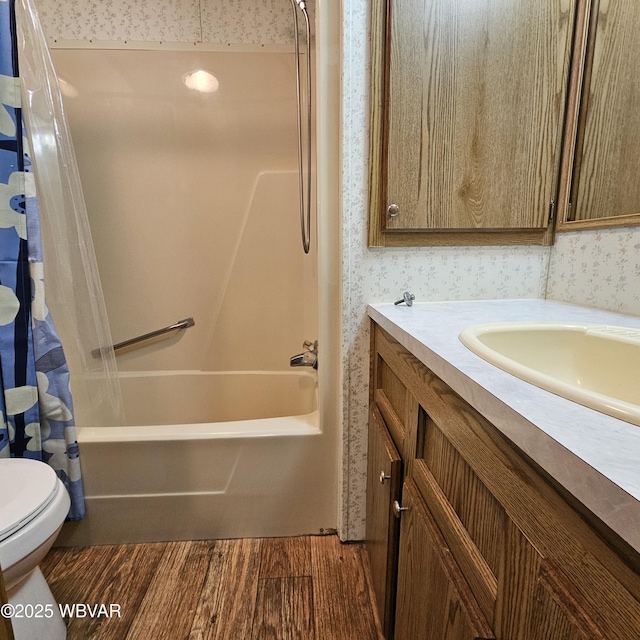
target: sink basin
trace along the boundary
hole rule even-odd
[[[519,378],[553,393],[606,414],[640,426],[640,329],[606,325],[584,324],[519,322],[480,324],[469,327],[460,334],[460,339],[464,345],[486,361]]]

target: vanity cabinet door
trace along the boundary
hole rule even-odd
[[[591,610],[579,600],[578,592],[560,569],[544,558],[514,523],[509,521],[506,530],[506,543],[497,604],[496,635],[499,640],[605,640],[606,636],[600,631],[595,621],[600,614]]]
[[[386,639],[390,640],[393,634],[393,619],[396,586],[399,521],[392,513],[392,505],[395,500],[399,500],[402,477],[402,462],[384,422],[378,407],[374,403],[370,409],[368,448],[366,532],[366,547],[369,559],[370,569],[379,617]]]
[[[482,640],[495,638],[453,556],[412,479],[407,477],[403,486],[402,505],[407,510],[402,512],[401,519],[400,547],[396,612],[395,640]]]

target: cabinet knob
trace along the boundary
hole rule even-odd
[[[390,204],[387,208],[388,217],[393,218],[397,217],[400,211],[399,206],[396,204]]]
[[[396,499],[393,503],[392,507],[394,515],[396,518],[400,518],[401,512],[406,511],[410,510],[409,509],[408,507],[402,507]]]
[[[384,470],[383,469],[380,473],[379,480],[381,484],[385,484],[385,480],[390,480],[391,478],[391,476],[385,474]]]

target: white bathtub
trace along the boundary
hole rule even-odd
[[[335,497],[337,489],[326,473],[329,464],[318,419],[316,372],[298,370],[290,372],[205,372],[183,371],[146,373],[130,372],[120,373],[128,426],[100,427],[77,427],[88,516],[83,522],[66,524],[57,544],[65,545],[106,544],[173,540],[296,535],[335,528]]]

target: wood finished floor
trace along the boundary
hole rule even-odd
[[[52,549],[40,566],[58,603],[120,604],[121,617],[71,617],[68,622],[68,640],[378,640],[382,638],[372,604],[366,552],[361,544],[341,544],[336,536],[200,541]]]

